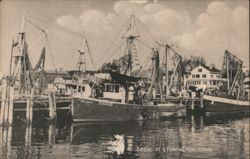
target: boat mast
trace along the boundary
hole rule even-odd
[[[77,67],[78,75],[81,76],[83,75],[81,74],[86,72],[86,63],[84,58],[83,57],[85,53],[83,50],[84,50],[84,46],[83,45],[85,44],[82,44],[82,46],[81,50],[79,49],[78,51],[79,55],[79,59],[77,63]],[[83,39],[84,41],[84,38]]]
[[[228,60],[229,57],[227,53],[228,52],[225,52],[226,64],[227,78],[227,88],[229,89],[227,89],[229,93],[230,87],[230,80],[229,77],[230,79],[229,74],[229,58]]]
[[[134,34],[134,24],[135,26],[134,22],[135,23],[134,19],[134,15],[131,15],[131,19],[130,24],[128,30],[129,28],[130,33],[126,38],[128,50],[128,56],[127,67],[124,73],[125,74],[129,76],[131,75],[132,67],[132,60],[133,52],[134,40],[138,37],[140,36]]]
[[[152,65],[152,70],[151,81],[150,85],[148,89],[148,94],[147,92],[149,99],[152,94],[153,90],[154,87],[155,91],[157,89],[160,93],[160,97],[162,100],[162,93],[160,81],[160,66],[159,49],[159,44],[157,41],[153,50]]]
[[[165,73],[166,89],[165,92],[166,90],[165,94],[166,92],[166,98],[167,100],[168,92],[168,88],[169,90],[168,85],[168,79],[169,75],[168,68],[168,54],[169,46],[170,45],[166,44],[165,54],[166,58],[166,62],[165,66],[166,64],[165,69],[166,72]]]
[[[227,92],[229,95],[232,94],[235,89],[236,83],[240,84],[239,83],[240,78],[242,71],[242,65],[243,61],[235,56],[229,52],[230,51],[225,50],[226,62],[227,79],[228,92]],[[237,69],[235,73],[235,69],[233,67],[235,67],[235,65],[231,66],[232,65],[229,60],[229,58],[232,58],[234,61],[234,65],[236,62],[237,67],[236,70]]]
[[[13,84],[12,81],[13,83],[12,78],[12,64],[13,52],[14,44],[14,40],[12,40],[11,53],[10,61],[9,72],[9,84],[12,85]]]
[[[19,50],[19,54],[15,57],[18,59],[18,63],[16,66],[19,70],[16,71],[20,71],[20,87],[19,89],[20,93],[24,93],[24,94],[28,93],[29,90],[32,85],[32,83],[30,75],[30,62],[28,57],[27,46],[25,39],[25,34],[24,30],[26,21],[26,14],[24,11],[23,18],[23,19],[20,32],[19,33],[19,41],[21,49]]]

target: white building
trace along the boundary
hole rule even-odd
[[[193,69],[190,73],[191,74],[186,74],[184,77],[184,86],[194,86],[198,88],[203,88],[204,90],[207,88],[215,89],[219,89],[219,87],[222,83],[222,81],[226,81],[222,79],[220,70],[219,70],[212,66],[201,66],[201,65]]]
[[[250,78],[248,75],[244,80],[244,85],[245,95],[246,99],[250,100]]]

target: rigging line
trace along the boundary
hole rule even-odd
[[[31,63],[35,64],[34,60],[35,62],[36,60],[36,59],[30,55],[32,55],[33,54],[28,52],[29,58],[31,61]]]
[[[242,60],[237,57],[227,50],[225,50],[225,53],[227,53],[235,58],[242,63]]]
[[[115,55],[116,52],[117,54],[117,50],[121,48],[121,47],[126,41],[124,39],[123,44],[122,42],[120,46],[119,44],[119,48],[118,46],[114,51],[104,62],[105,63],[114,55]]]
[[[134,24],[134,25],[138,35],[142,34],[141,33],[138,26],[137,25],[136,21],[137,22],[135,19]]]
[[[152,50],[152,51],[145,61],[142,66],[143,66],[140,70],[140,71],[137,76],[138,78],[140,76],[142,72],[145,68],[150,60],[154,54],[154,50]]]
[[[146,59],[144,63],[142,64],[144,65],[149,62],[146,62],[151,59],[154,52],[154,50],[152,50],[152,51]]]
[[[37,25],[35,24],[31,21],[27,19],[26,20],[26,21],[33,25],[35,27],[39,30],[43,32],[44,34],[46,31]]]
[[[48,24],[48,25],[53,27],[56,28],[66,31],[69,33],[71,33],[71,34],[79,37],[82,38],[82,34],[77,32],[71,31],[62,27],[58,25],[53,23],[54,22],[50,22],[43,20],[40,19],[32,16],[28,16],[31,17],[33,19],[40,21],[40,22]]]
[[[149,34],[147,36],[151,38],[154,37],[148,30],[148,28],[147,30],[144,26],[146,25],[144,24],[136,17],[135,18],[136,22],[140,23],[139,24],[139,27],[143,29],[146,34]],[[152,40],[157,41],[155,39]]]
[[[123,26],[123,24],[127,24],[129,20],[127,20],[119,26],[115,28],[121,29],[117,32],[117,33],[114,39],[107,49],[105,51],[102,57],[103,58],[107,52],[119,37],[124,37],[124,35],[128,30],[130,28],[124,28],[120,26]],[[122,39],[121,41],[122,43],[123,38],[120,39]]]
[[[173,52],[179,56],[181,56],[181,54],[176,51],[170,46],[169,45],[166,47],[170,47],[168,48],[173,51]]]
[[[142,41],[136,38],[134,39],[141,43],[145,46],[151,50],[152,48],[153,50],[153,48],[149,46],[149,45]]]
[[[27,50],[28,50],[41,40],[43,36],[47,37],[47,33],[49,32],[49,29],[43,33],[40,37],[38,37],[36,41],[35,41],[30,45],[29,46]]]
[[[51,47],[50,42],[47,36],[46,37],[47,43],[50,54],[52,61],[52,63],[55,69],[56,69],[56,67],[55,63],[54,58]]]
[[[96,71],[96,66],[93,60],[92,56],[88,43],[88,42],[85,38],[85,41],[87,48],[90,58],[90,59],[95,71]]]
[[[107,52],[115,42],[119,37],[119,36],[122,32],[123,28],[121,28],[119,32],[117,34],[114,39],[109,46],[105,51],[102,57],[103,59],[104,55],[105,57]]]

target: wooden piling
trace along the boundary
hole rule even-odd
[[[12,87],[10,87],[9,98],[9,108],[8,117],[8,121],[9,125],[12,125],[13,121],[13,105],[14,101],[13,103],[14,97],[14,88]]]
[[[6,87],[5,86],[3,87],[2,88],[1,103],[0,118],[0,124],[1,126],[4,122],[4,115],[5,109],[6,95]]]
[[[203,109],[204,108],[203,99],[203,95],[201,95],[200,102],[200,108]]]
[[[180,103],[178,104],[182,105],[183,103],[183,99],[184,98],[180,97]]]
[[[193,112],[194,110],[194,106],[195,100],[193,99],[191,99],[191,108]]]
[[[74,108],[74,106],[73,93],[71,95],[71,106],[70,104],[71,108],[70,107],[72,118],[73,116],[74,110],[73,112]]]
[[[52,121],[54,120],[56,115],[55,116],[56,113],[56,109],[55,111],[56,106],[55,101],[56,103],[55,98],[55,94],[51,92],[49,94],[49,116]]]
[[[28,125],[26,126],[25,135],[25,146],[28,146],[29,149],[29,145],[31,145],[32,130],[32,125]]]
[[[195,99],[196,93],[194,92],[192,92],[191,103],[191,108],[193,112],[194,110]]]
[[[55,130],[55,126],[52,124],[49,125],[48,134],[48,141],[49,145],[53,146],[52,145],[55,143],[55,134],[56,136]]]
[[[49,101],[49,116],[51,120],[53,117],[52,108],[53,110],[52,106],[53,108],[52,94],[50,91],[48,95]]]
[[[53,109],[54,117],[55,121],[57,117],[56,108],[56,97],[54,92],[53,94]]]
[[[30,104],[29,113],[29,118],[30,116],[29,121],[31,124],[33,120],[33,104],[34,94],[34,90],[32,87],[31,92]]]
[[[26,122],[28,126],[30,123],[30,111],[31,99],[29,96],[26,101],[27,101],[26,106]]]
[[[9,99],[10,91],[8,86],[6,90],[5,106],[3,107],[5,107],[4,112],[4,124],[7,125],[8,125],[9,110]]]

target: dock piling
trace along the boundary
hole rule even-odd
[[[6,95],[7,91],[6,93],[6,87],[4,86],[3,85],[2,90],[1,94],[2,92],[1,97],[1,102],[0,117],[0,124],[1,126],[4,122],[4,115],[5,109]]]
[[[10,92],[9,97],[9,107],[8,118],[8,122],[11,126],[13,122],[13,105],[14,101],[13,103],[14,97],[14,88],[12,87],[10,87],[10,91],[9,94]]]
[[[30,120],[30,109],[31,101],[29,97],[27,98],[26,109],[26,120],[27,126],[29,124]]]
[[[34,93],[34,89],[32,88],[30,92],[30,94],[27,98],[26,111],[26,121],[27,125],[28,125],[32,124],[33,116],[33,103]]]
[[[56,105],[56,97],[54,92],[53,94],[53,109],[54,117],[55,121],[57,117],[56,110],[57,110]]]
[[[49,99],[49,115],[50,119],[54,119],[53,118],[52,108],[53,110],[52,106],[53,108],[52,94],[50,91],[48,95]]]
[[[10,91],[8,86],[6,90],[6,95],[4,109],[4,125],[6,125],[7,127],[8,123],[9,111],[9,103]]]
[[[192,92],[191,103],[191,107],[192,111],[194,111],[195,101],[196,93],[194,92]]]
[[[180,97],[180,105],[184,104],[183,103],[183,99],[184,98]]]
[[[200,102],[200,108],[203,109],[204,108],[203,101],[203,95],[201,95]]]
[[[51,92],[49,94],[49,116],[52,121],[55,120],[56,116],[56,106],[55,93]]]
[[[191,99],[191,106],[192,112],[194,109],[194,104],[195,100],[193,99]]]

